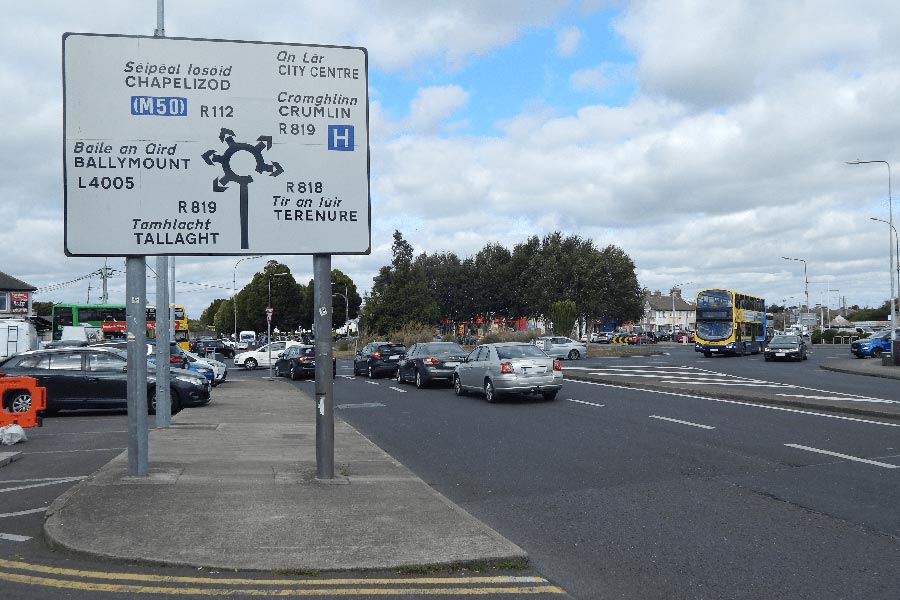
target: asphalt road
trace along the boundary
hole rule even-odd
[[[370,380],[356,377],[338,385],[335,398],[338,414],[449,498],[531,553],[534,569],[578,598],[899,598],[900,584],[900,423],[665,394],[569,381],[555,402],[519,398],[489,405],[479,396],[455,397],[450,389],[418,389],[386,379]],[[825,372],[817,364],[843,354],[840,348],[820,348],[803,363],[766,363],[759,357],[705,359],[688,347],[660,346],[669,356],[593,359],[565,365],[578,366],[613,364],[684,365],[823,390],[866,393],[897,400],[896,382]],[[339,377],[351,371],[339,364]]]

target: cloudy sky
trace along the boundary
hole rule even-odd
[[[593,239],[598,246],[618,245],[634,259],[642,286],[663,292],[680,283],[688,296],[701,287],[724,286],[762,295],[771,303],[798,304],[804,297],[803,263],[781,259],[785,256],[807,260],[810,303],[879,305],[890,295],[889,226],[869,218],[889,220],[888,169],[884,164],[846,165],[851,160],[884,160],[900,172],[900,4],[881,1],[730,1],[476,0],[429,2],[417,0],[303,1],[168,0],[164,6],[167,36],[358,46],[369,49],[372,253],[365,256],[334,256],[333,263],[367,291],[378,268],[390,261],[391,233],[398,228],[417,251],[474,254],[489,241],[511,246],[531,235],[560,231]],[[66,31],[151,35],[156,25],[156,0],[62,2],[37,0],[6,7],[0,27],[0,223],[1,270],[44,290],[35,300],[80,301],[99,298],[100,279],[83,277],[103,266],[103,259],[65,257],[63,246],[61,35]],[[233,276],[241,288],[264,263],[264,259],[237,261],[237,257],[181,257],[176,260],[176,299],[195,317],[213,298],[230,296]],[[310,256],[278,256],[305,284],[313,270]],[[111,301],[124,302],[124,274],[110,280]],[[124,259],[110,256],[108,265],[124,273]]]

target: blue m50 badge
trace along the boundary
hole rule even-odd
[[[328,125],[328,149],[338,151],[354,151],[354,127],[347,125]]]

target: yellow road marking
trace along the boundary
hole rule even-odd
[[[266,589],[244,588],[220,589],[210,588],[149,586],[95,583],[24,575],[0,571],[0,580],[38,586],[101,592],[136,594],[156,594],[208,596],[262,596],[266,597],[287,596],[357,596],[369,595],[389,596],[417,594],[422,595],[470,595],[509,594],[561,594],[565,593],[560,587],[550,585],[523,587],[441,588],[330,588],[308,589]]]
[[[0,559],[0,567],[8,569],[21,570],[51,575],[108,580],[140,581],[164,583],[217,584],[242,585],[386,585],[409,584],[471,584],[548,583],[545,578],[534,576],[474,576],[447,578],[391,578],[369,579],[365,578],[321,579],[258,579],[172,576],[145,574],[90,571],[46,566]]]

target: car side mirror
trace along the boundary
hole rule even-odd
[[[362,356],[362,350],[357,350],[356,353],[357,356]]]
[[[280,352],[276,355],[278,359],[279,358],[283,358],[284,356],[284,351]]]

